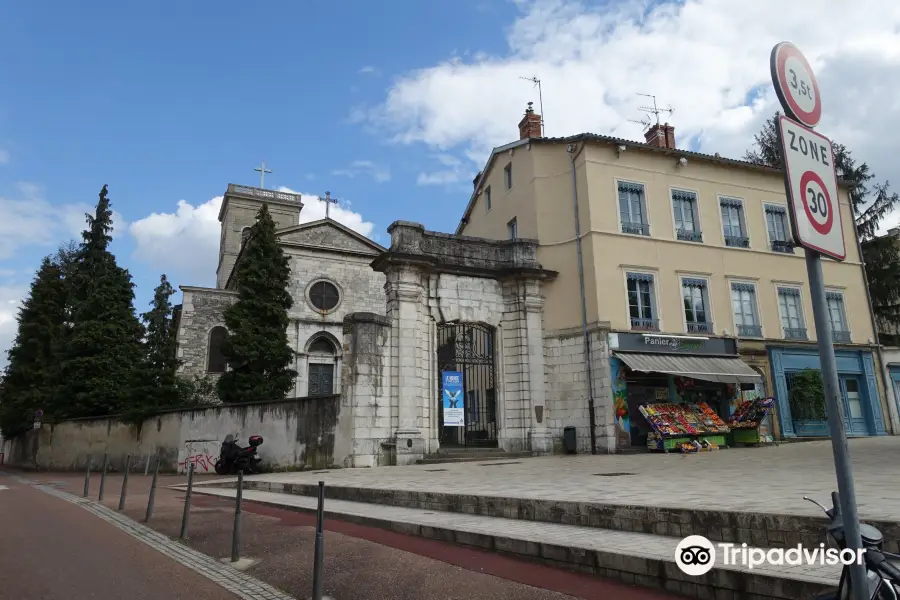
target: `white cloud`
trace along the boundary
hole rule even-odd
[[[437,171],[427,172],[420,172],[417,179],[417,185],[456,186],[465,181],[470,182],[476,171],[472,164],[468,161],[464,164],[459,158],[449,154],[438,154],[433,157],[440,165]]]
[[[85,213],[94,213],[94,207],[86,203],[73,203],[55,206],[45,199],[42,185],[26,182],[21,182],[16,185],[15,197],[0,197],[0,260],[8,259],[17,253],[19,249],[29,246],[47,246],[50,252],[60,243],[71,237],[77,242],[81,241],[81,234],[86,226]],[[113,211],[114,230],[128,225],[118,212]]]
[[[0,148],[0,165],[7,165],[11,159],[11,155],[9,151],[5,149]]]
[[[26,295],[28,290],[27,286],[0,285],[0,371],[4,368],[8,361],[7,356],[7,352],[16,336],[17,326],[16,318],[20,304]]]
[[[378,69],[370,65],[361,67],[358,71],[359,74],[370,74],[374,75],[379,73]]]
[[[135,258],[163,272],[167,272],[177,284],[190,285],[210,285],[214,284],[218,258],[218,246],[221,232],[218,217],[223,197],[219,196],[196,206],[179,199],[175,211],[170,213],[154,213],[130,224],[130,231],[135,241]],[[344,203],[331,206],[331,218],[366,236],[371,236],[375,224],[364,220],[360,214],[352,211]],[[314,195],[302,194],[303,207],[300,218],[301,224],[325,217],[325,205]],[[278,191],[299,193],[289,188],[282,187]]]
[[[777,107],[769,72],[769,52],[775,43],[790,39],[806,54],[819,78],[826,113],[818,130],[848,145],[859,159],[867,161],[880,180],[889,179],[900,185],[900,164],[893,160],[893,132],[900,126],[900,3],[883,0],[860,0],[850,3],[840,0],[762,0],[752,3],[718,0],[586,4],[561,0],[516,0],[520,13],[507,30],[507,50],[491,57],[475,52],[402,75],[389,89],[383,104],[351,110],[350,120],[388,132],[400,144],[421,144],[473,160],[473,171],[482,166],[491,148],[518,139],[517,124],[528,101],[538,102],[537,89],[519,78],[536,74],[541,79],[547,136],[564,136],[587,131],[643,140],[641,126],[629,122],[647,100],[636,93],[655,93],[661,105],[671,104],[676,110],[671,118],[680,147],[696,139],[701,151],[739,158],[752,142],[752,136]],[[447,173],[419,176],[422,183],[440,182],[452,177]]]
[[[351,163],[349,167],[333,170],[332,175],[352,178],[363,175],[370,176],[377,182],[386,182],[391,180],[391,174],[389,168],[385,166],[379,165],[369,160],[356,160]]]

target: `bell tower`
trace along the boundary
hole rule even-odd
[[[244,231],[253,226],[259,210],[263,203],[267,204],[277,229],[281,229],[299,224],[299,218],[302,208],[301,195],[297,194],[233,184],[229,184],[223,199],[218,218],[221,229],[216,287],[224,290],[243,243]]]

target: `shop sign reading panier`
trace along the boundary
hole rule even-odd
[[[790,42],[782,42],[773,47],[770,64],[773,82],[779,99],[787,115],[778,119],[781,150],[785,165],[785,186],[788,198],[793,234],[796,242],[806,248],[840,261],[846,258],[833,149],[830,139],[812,130],[818,123],[822,113],[822,103],[817,82],[809,64],[800,51]]]

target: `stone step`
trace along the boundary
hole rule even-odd
[[[470,462],[491,461],[518,460],[524,458],[530,458],[533,456],[531,452],[520,452],[508,453],[501,450],[497,451],[471,450],[466,452],[438,453],[427,455],[422,459],[416,461],[416,463],[425,465],[432,464]]]
[[[710,598],[733,600],[780,600],[809,598],[837,585],[840,574],[839,567],[823,565],[809,566],[758,566],[752,569],[743,566],[725,565],[719,557],[713,570],[696,578],[682,573],[673,560],[679,537],[601,529],[574,525],[545,523],[440,511],[337,500],[328,497],[325,504],[325,517],[382,528],[417,536],[511,554],[552,566],[566,568],[623,581],[629,584],[665,590],[692,598]],[[317,499],[308,496],[247,490],[242,493],[245,501],[296,511],[315,512]],[[235,489],[198,484],[193,493],[228,498],[234,498]],[[184,490],[184,485],[172,487]]]
[[[400,490],[328,484],[325,495],[330,499],[354,502],[557,524],[573,525],[619,531],[682,537],[690,535],[701,535],[711,540],[762,547],[795,547],[799,544],[813,548],[826,541],[824,533],[825,518],[812,516],[719,510],[712,508],[682,508],[550,500],[530,498],[471,495],[448,492]],[[318,485],[272,481],[253,477],[244,481],[245,488],[265,492],[314,497],[318,494]],[[900,552],[900,523],[867,519],[865,522],[878,528],[885,535],[885,549],[891,552]],[[196,484],[233,488],[235,479]],[[494,468],[504,463],[500,461],[487,461],[477,467]],[[803,500],[798,497],[798,505],[803,506]],[[604,473],[609,476],[628,474]]]

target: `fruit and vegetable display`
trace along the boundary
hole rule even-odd
[[[759,427],[760,422],[766,418],[774,405],[774,397],[743,401],[737,406],[728,424],[730,428],[739,429],[754,429]]]
[[[638,408],[654,431],[662,437],[682,437],[706,434],[719,434],[726,433],[730,430],[707,403],[702,402],[685,405],[669,403],[643,405]]]

